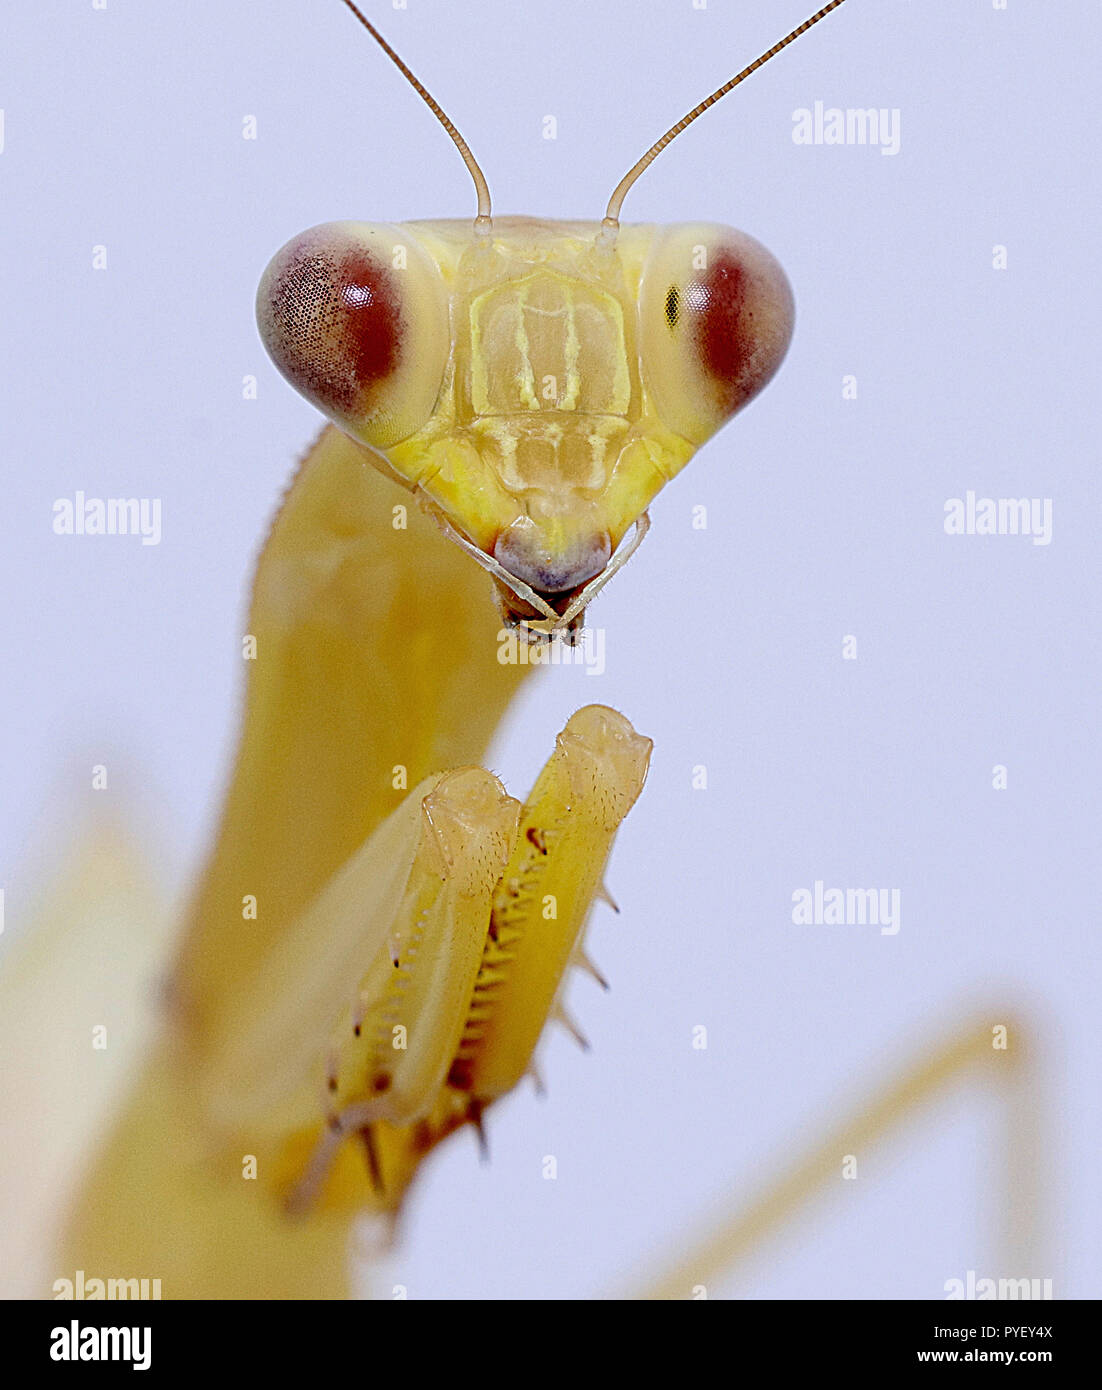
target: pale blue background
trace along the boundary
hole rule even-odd
[[[655,503],[652,536],[592,612],[609,633],[606,675],[557,670],[521,700],[493,764],[521,795],[570,710],[592,699],[618,706],[657,743],[651,780],[615,852],[611,878],[623,918],[599,908],[590,944],[614,991],[576,983],[572,1003],[595,1047],[587,1057],[556,1037],[544,1059],[549,1099],[518,1093],[492,1119],[493,1166],[481,1169],[465,1136],[443,1153],[419,1195],[406,1248],[387,1268],[413,1295],[560,1296],[612,1290],[656,1261],[718,1199],[740,1203],[850,1099],[978,998],[1029,1009],[1043,1035],[1050,1214],[1039,1269],[999,1269],[991,1241],[999,1131],[994,1106],[957,1100],[863,1163],[860,1178],[764,1249],[723,1291],[759,1296],[932,1297],[964,1273],[1054,1275],[1058,1296],[1099,1295],[1098,646],[1098,10],[1088,3],[854,0],[694,126],[629,195],[631,220],[707,219],[745,227],[779,255],[797,292],[798,332],[781,376]],[[8,1],[0,50],[6,147],[0,158],[0,583],[3,643],[0,871],[16,929],[27,848],[93,763],[112,753],[112,797],[156,826],[181,881],[203,852],[233,739],[241,670],[236,633],[259,538],[316,418],[268,366],[253,329],[253,288],[270,254],[293,233],[320,220],[466,216],[474,206],[465,170],[432,118],[336,0],[36,3]],[[598,217],[618,176],[665,126],[808,14],[812,0],[575,1],[411,0],[403,13],[378,0],[368,8],[456,120],[486,167],[498,210]],[[163,544],[53,537],[51,503],[76,491],[163,498]],[[1054,498],[1054,542],[944,536],[943,501],[966,491]],[[815,881],[903,889],[902,933],[791,925],[790,895]],[[815,102],[902,108],[902,152],[793,146],[791,112]],[[93,244],[109,246],[109,271],[90,271]],[[259,374],[259,401],[241,401],[244,374]],[[842,374],[858,375],[859,401],[842,401]],[[1009,766],[1009,790],[991,790],[993,764]],[[709,790],[690,790],[695,763],[708,764]],[[706,1054],[688,1045],[696,1023],[710,1029]],[[991,270],[993,244],[1008,246],[1009,270]],[[845,633],[858,635],[859,660],[840,659]],[[540,1178],[546,1153],[559,1157],[558,1182]],[[257,115],[259,140],[241,140],[243,115]],[[689,511],[702,502],[711,526],[692,531]],[[546,113],[558,116],[558,141],[540,138]]]

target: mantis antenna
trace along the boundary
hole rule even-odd
[[[443,126],[459,151],[474,181],[478,202],[478,211],[475,225],[478,232],[488,234],[491,229],[491,200],[488,185],[483,172],[466,142],[445,112],[380,33],[351,0],[342,0],[345,5],[372,36],[426,103]]]
[[[639,177],[669,143],[704,112],[759,68],[843,3],[843,0],[831,0],[826,5],[704,100],[666,132],[638,161],[628,172],[616,187],[610,199],[602,226],[606,237],[613,237],[619,225],[619,216],[626,194]]]

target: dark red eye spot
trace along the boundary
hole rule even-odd
[[[371,247],[334,228],[320,227],[295,239],[276,255],[261,283],[257,308],[259,329],[272,359],[291,384],[326,412],[361,418],[371,413],[375,387],[391,375],[399,363],[403,329],[399,287],[394,272]]]
[[[753,310],[747,304],[746,276],[742,265],[728,253],[719,253],[714,259],[705,279],[694,287],[699,316],[698,343],[704,365],[715,379],[729,388],[741,378],[753,353]]]
[[[699,360],[715,388],[717,409],[724,415],[732,414],[762,389],[778,369],[791,337],[793,310],[791,291],[783,273],[769,255],[755,245],[756,256],[723,246],[712,249],[708,269],[684,287],[682,300],[693,321],[693,333]]]

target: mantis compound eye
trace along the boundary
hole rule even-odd
[[[450,340],[446,291],[438,269],[401,227],[343,222],[320,225],[295,237],[276,254],[262,277],[257,296],[257,321],[263,343],[276,366],[292,386],[353,437],[375,448],[387,448],[412,434],[430,418],[444,377]]]
[[[665,426],[699,446],[764,388],[781,364],[792,335],[795,309],[791,289],[780,265],[766,249],[746,234],[717,225],[678,225],[661,234],[644,267],[639,300],[640,346],[645,385]]]

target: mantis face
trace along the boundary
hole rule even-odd
[[[623,227],[612,246],[602,242],[600,224],[497,217],[490,236],[477,235],[469,222],[441,221],[386,225],[345,222],[319,226],[289,241],[268,266],[257,295],[258,322],[266,347],[283,376],[345,432],[374,451],[380,466],[423,498],[458,537],[492,563],[507,620],[572,618],[650,502],[702,444],[767,384],[781,363],[793,329],[793,298],[782,268],[762,246],[744,233],[711,224]]]
[[[616,187],[601,223],[491,217],[489,190],[481,169],[451,121],[352,0],[343,0],[445,126],[472,175],[479,201],[475,222],[429,221],[397,225],[341,222],[318,226],[289,241],[269,264],[258,289],[257,318],[265,347],[284,376],[349,436],[372,451],[379,466],[417,494],[447,532],[495,577],[505,621],[535,635],[578,625],[586,603],[631,554],[648,527],[647,505],[702,444],[765,386],[780,365],[791,337],[794,310],[791,289],[775,258],[745,233],[713,224],[620,227],[619,212],[629,187],[668,143],[713,103],[844,2],[830,2],[700,104],[651,147]]]

